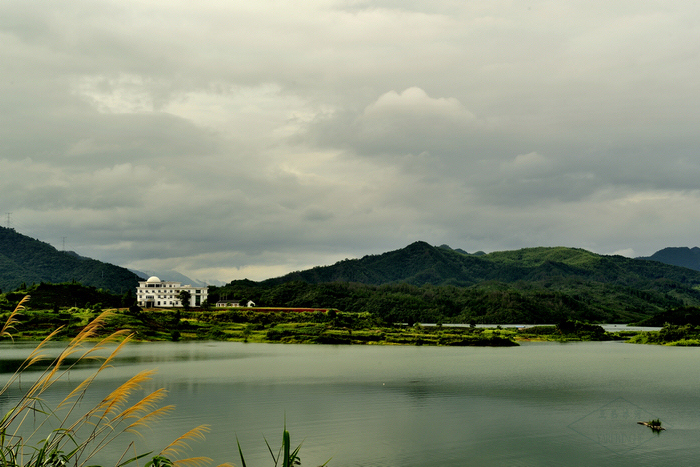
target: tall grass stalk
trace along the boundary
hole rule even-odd
[[[282,439],[282,443],[276,455],[266,438],[264,436],[265,443],[274,463],[274,467],[278,467],[281,460],[282,464],[282,467],[292,467],[301,465],[301,460],[299,456],[299,452],[301,448],[301,442],[292,452],[291,445],[291,440],[290,433],[287,431],[285,422]],[[247,467],[241,446],[237,437],[236,440],[241,461],[242,467]],[[330,460],[318,467],[324,467],[331,461]]]
[[[0,465],[10,467],[53,467],[94,465],[95,458],[105,448],[126,433],[136,433],[172,410],[172,405],[160,405],[166,395],[165,389],[158,389],[132,403],[129,399],[151,379],[155,371],[142,371],[120,385],[93,407],[81,413],[80,403],[95,380],[113,361],[134,335],[120,330],[99,338],[110,312],[103,312],[83,329],[44,369],[0,420]],[[149,467],[182,465],[195,466],[211,462],[209,458],[195,457],[172,461],[171,457],[184,455],[190,441],[201,439],[208,430],[208,426],[199,426],[182,435],[144,464]],[[99,367],[72,389],[56,407],[48,407],[43,398],[56,383],[66,379],[70,371],[80,363],[89,360],[101,361]],[[48,361],[43,352],[48,344],[63,328],[58,328],[36,346],[0,390],[0,397],[16,386],[23,372],[33,370],[39,362]],[[153,452],[137,453],[135,445],[131,442],[124,447],[121,456],[113,462],[118,467],[130,464],[139,467],[141,459],[151,456]],[[30,296],[26,296],[11,313],[0,331],[0,338],[12,338],[12,332]],[[111,344],[117,346],[105,357],[99,355]]]

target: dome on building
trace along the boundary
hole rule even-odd
[[[147,283],[159,283],[162,281],[156,276],[152,276],[148,278]]]

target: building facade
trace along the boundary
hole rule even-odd
[[[140,281],[136,293],[137,301],[138,305],[144,308],[148,308],[161,307],[165,308],[176,307],[181,307],[184,305],[180,302],[179,293],[184,290],[190,292],[190,307],[199,307],[208,297],[208,287],[196,287],[189,285],[183,285],[179,282],[169,281],[161,281],[157,276],[152,276],[146,281]]]

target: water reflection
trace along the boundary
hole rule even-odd
[[[700,349],[638,346],[615,342],[598,343],[528,343],[516,348],[459,348],[364,346],[296,346],[229,343],[161,343],[132,345],[115,364],[116,368],[94,388],[94,399],[110,390],[116,381],[143,369],[157,367],[159,372],[146,389],[165,387],[171,393],[167,402],[176,404],[178,411],[146,436],[152,446],[164,445],[191,427],[205,422],[214,429],[198,450],[220,462],[238,460],[234,440],[237,435],[247,452],[248,465],[267,465],[269,461],[262,435],[273,441],[279,437],[285,416],[294,441],[304,440],[302,455],[303,465],[319,465],[332,456],[334,466],[429,466],[496,465],[655,465],[661,456],[668,465],[691,465],[700,455],[698,444],[700,412],[700,366],[696,364]],[[636,407],[675,428],[657,437],[637,443],[648,429],[637,425],[630,407]],[[4,347],[2,355],[14,360],[17,356]],[[77,382],[81,369],[71,377]]]

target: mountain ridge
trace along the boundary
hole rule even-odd
[[[696,247],[691,248],[687,247],[667,247],[656,252],[648,257],[639,257],[636,259],[654,261],[687,268],[700,271],[700,248]]]
[[[664,278],[700,286],[700,271],[692,272],[674,265],[658,262],[647,262],[616,255],[600,255],[580,248],[560,247],[534,247],[475,255],[466,254],[444,246],[434,247],[423,241],[417,241],[403,248],[376,255],[368,255],[361,258],[344,260],[328,266],[320,266],[261,281],[262,284],[273,285],[296,280],[311,283],[318,283],[340,281],[361,283],[371,285],[404,282],[414,285],[449,285],[469,287],[488,280],[504,282],[535,281],[550,277],[576,276],[601,281],[621,284],[636,280],[654,280]]]
[[[700,307],[700,271],[661,262],[598,254],[579,248],[561,247],[536,247],[488,253],[471,253],[445,245],[433,246],[418,240],[398,250],[341,261],[329,266],[319,266],[258,282],[246,280],[233,281],[222,287],[211,286],[210,298],[213,302],[221,295],[255,301],[260,306],[284,306],[340,309],[345,311],[370,312],[392,322],[416,322],[543,323],[571,319],[605,322],[633,322],[678,307]],[[18,287],[20,283],[55,283],[78,282],[118,293],[133,290],[139,278],[127,269],[81,256],[73,252],[59,252],[52,246],[5,228],[0,228],[0,288],[6,290]]]
[[[125,268],[78,255],[74,252],[59,251],[52,245],[19,233],[10,228],[0,227],[0,289],[5,290],[13,290],[24,284],[48,282],[53,283],[78,282],[84,285],[100,288],[116,293],[122,293],[128,290],[132,291],[138,284],[139,277]]]
[[[258,306],[331,307],[349,311],[373,313],[390,322],[436,322],[505,324],[510,323],[554,323],[569,319],[597,322],[624,323],[635,322],[670,309],[686,306],[700,307],[700,272],[655,261],[643,261],[616,255],[601,255],[579,248],[557,247],[538,247],[476,255],[465,254],[449,248],[431,246],[425,242],[415,242],[402,249],[313,268],[258,282],[246,280],[233,281],[226,286],[212,289],[209,296],[212,300],[221,295],[254,301]]]

